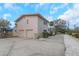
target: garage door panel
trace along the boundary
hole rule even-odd
[[[26,37],[29,39],[33,39],[33,34],[34,36],[33,31],[27,31],[26,33]]]

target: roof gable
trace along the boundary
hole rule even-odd
[[[23,17],[30,16],[37,16],[48,22],[49,22],[49,21],[39,14],[26,14],[21,16],[14,22],[16,22],[20,21]]]

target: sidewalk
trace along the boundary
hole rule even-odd
[[[68,35],[64,35],[64,41],[66,49],[65,54],[67,56],[79,56],[79,43],[78,39],[77,39],[73,37]]]

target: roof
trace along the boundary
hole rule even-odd
[[[17,22],[23,18],[23,17],[30,16],[37,16],[48,22],[49,22],[49,21],[39,14],[26,14],[21,16],[14,22]]]

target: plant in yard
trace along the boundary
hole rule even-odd
[[[75,27],[73,31],[72,36],[77,37],[75,38],[79,38],[79,27]]]
[[[56,19],[58,20],[54,20],[49,22],[50,30],[50,35],[56,35],[58,33],[64,33],[64,35],[67,31],[67,28],[66,21],[62,19]]]
[[[49,34],[45,29],[43,32],[43,38],[48,38]]]
[[[10,24],[11,25],[9,21],[2,18],[0,20],[0,35],[1,33],[0,37],[6,37],[7,30],[6,32],[6,30],[10,28]]]

